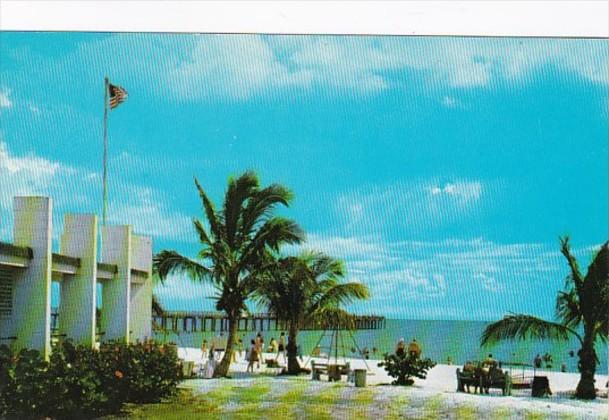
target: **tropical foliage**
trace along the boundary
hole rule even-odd
[[[238,320],[247,309],[246,303],[258,286],[264,273],[274,260],[273,255],[285,244],[298,244],[303,238],[304,234],[296,223],[291,220],[275,215],[275,211],[278,206],[288,206],[293,194],[285,187],[275,184],[262,188],[256,173],[246,172],[237,178],[229,178],[222,207],[218,209],[195,178],[195,182],[202,204],[205,220],[193,219],[194,227],[201,247],[196,259],[190,259],[172,250],[165,250],[154,256],[154,271],[162,281],[172,273],[183,274],[196,281],[209,281],[217,287],[216,309],[226,313],[229,326],[226,350],[222,360],[214,372],[214,376],[227,376],[236,339]]]
[[[566,340],[572,337],[577,339],[581,347],[578,352],[580,377],[575,396],[582,399],[594,399],[596,395],[594,377],[598,361],[594,346],[598,340],[606,343],[609,331],[609,242],[604,244],[594,257],[585,276],[581,272],[577,261],[570,249],[569,237],[565,237],[560,240],[561,252],[567,261],[570,271],[566,279],[564,290],[559,292],[556,303],[556,321],[548,321],[529,315],[511,314],[488,326],[481,337],[481,345],[491,344],[498,341],[512,339],[541,339]]]
[[[257,300],[267,307],[269,311],[277,314],[278,318],[286,323],[288,328],[288,341],[287,345],[288,361],[288,374],[299,374],[301,369],[297,357],[297,337],[300,329],[306,326],[313,326],[317,329],[322,329],[338,327],[349,328],[353,326],[353,317],[344,310],[343,306],[357,299],[368,299],[369,291],[365,285],[357,282],[344,282],[345,270],[343,262],[332,258],[322,253],[306,252],[298,256],[290,256],[279,259],[268,271],[257,291]]]
[[[423,359],[416,355],[410,354],[406,354],[406,351],[399,354],[394,354],[388,353],[384,355],[384,360],[377,365],[380,367],[384,367],[390,377],[395,378],[392,384],[394,385],[409,386],[414,384],[414,378],[425,379],[428,371],[433,368],[436,364],[435,362],[428,358]]]
[[[176,347],[160,345],[150,342],[131,344],[112,342],[102,344],[99,351],[66,341],[53,348],[49,361],[45,361],[38,351],[25,349],[14,355],[7,346],[0,346],[0,418],[90,418],[119,411],[126,402],[142,403],[156,402],[175,393],[179,378]]]

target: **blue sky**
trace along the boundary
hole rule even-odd
[[[568,270],[558,251],[558,235],[569,233],[585,267],[595,246],[607,240],[609,49],[605,40],[498,38],[104,34],[0,33],[0,240],[11,240],[11,197],[20,194],[48,194],[54,198],[57,239],[65,211],[101,212],[103,76],[128,89],[129,99],[110,114],[110,218],[113,223],[132,223],[138,233],[153,235],[155,251],[170,248],[192,256],[198,251],[190,220],[201,212],[192,180],[195,175],[216,200],[221,198],[228,176],[250,168],[258,171],[263,183],[280,182],[293,189],[296,199],[284,213],[298,221],[308,233],[307,248],[323,250],[346,261],[350,279],[368,284],[374,297],[354,310],[403,318],[462,319],[495,319],[510,310],[552,316],[556,291],[561,287]],[[173,278],[156,292],[168,309],[211,309],[213,289]]]

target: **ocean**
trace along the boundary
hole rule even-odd
[[[414,337],[419,343],[425,356],[439,363],[446,364],[449,358],[454,365],[462,365],[468,360],[483,360],[490,352],[494,359],[503,362],[516,362],[532,364],[536,355],[552,354],[552,370],[559,370],[564,362],[567,372],[577,372],[579,342],[575,339],[568,342],[540,341],[511,341],[481,348],[479,342],[480,336],[488,323],[480,321],[403,320],[397,319],[388,319],[384,329],[374,330],[361,330],[354,332],[353,337],[347,332],[340,332],[338,356],[354,357],[358,354],[351,351],[355,348],[368,348],[371,359],[381,359],[384,352],[393,352],[398,339],[404,338],[407,345]],[[180,347],[200,347],[203,339],[209,341],[219,333],[207,332],[185,332],[164,334],[155,332],[155,338],[160,341],[177,343]],[[321,331],[301,331],[298,337],[298,342],[302,348],[302,352],[305,357],[311,353],[319,341],[322,352],[328,353],[332,335],[330,331],[325,332]],[[608,371],[607,363],[608,355],[607,346],[598,342],[596,349],[600,362],[596,373],[607,375]],[[280,331],[262,331],[266,345],[273,338],[278,339]],[[246,345],[256,336],[257,331],[239,332]],[[570,356],[569,351],[574,351],[574,357]],[[373,354],[374,347],[378,351]]]

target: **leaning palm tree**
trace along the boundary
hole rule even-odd
[[[510,339],[543,339],[566,340],[574,336],[582,347],[578,350],[580,378],[575,394],[577,398],[593,400],[596,396],[594,380],[598,359],[595,350],[595,344],[598,340],[606,343],[609,331],[609,242],[605,243],[593,259],[585,276],[581,273],[576,259],[571,252],[568,236],[560,239],[562,253],[566,259],[570,268],[570,273],[566,280],[565,289],[559,292],[556,304],[556,322],[547,321],[530,315],[511,314],[496,322],[487,326],[481,338],[481,345],[491,344],[498,341]]]
[[[315,325],[320,328],[326,328],[338,325],[349,328],[354,318],[341,307],[357,299],[368,299],[370,290],[363,284],[355,282],[342,282],[345,275],[344,263],[321,253],[306,252],[298,256],[292,256],[279,259],[268,272],[266,278],[260,285],[257,292],[258,301],[267,307],[269,311],[275,313],[280,321],[285,322],[288,329],[288,342],[287,346],[289,374],[299,374],[301,370],[297,357],[297,337],[299,330],[306,326]]]
[[[196,260],[185,257],[175,251],[167,250],[162,251],[154,257],[154,271],[163,280],[171,273],[184,274],[196,281],[209,281],[214,284],[218,292],[216,298],[216,309],[226,313],[228,321],[228,334],[225,355],[213,374],[217,376],[227,376],[229,368],[239,320],[243,311],[247,310],[246,302],[253,292],[262,273],[266,271],[265,262],[266,258],[273,253],[277,253],[283,244],[297,244],[303,239],[303,232],[296,223],[291,220],[274,215],[274,210],[278,205],[287,206],[292,198],[292,192],[277,183],[261,189],[256,173],[246,172],[237,178],[229,178],[222,209],[218,211],[196,179],[195,183],[201,199],[207,224],[196,218],[193,221],[201,247]]]

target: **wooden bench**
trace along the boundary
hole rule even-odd
[[[349,363],[343,364],[336,364],[320,363],[313,361],[311,365],[312,379],[315,380],[320,380],[321,373],[328,375],[328,381],[340,381],[343,374],[344,375],[348,375],[350,371],[350,367]]]
[[[488,394],[491,388],[502,390],[503,395],[511,395],[511,379],[508,373],[504,372],[500,369],[496,368],[492,368],[487,372],[480,368],[476,368],[476,370],[465,372],[458,368],[456,369],[457,378],[457,392],[470,392],[470,387],[473,386],[476,394],[480,388],[480,393],[484,393]]]
[[[480,380],[481,392],[488,394],[490,388],[498,389],[502,390],[503,395],[511,395],[511,391],[512,387],[510,375],[498,368],[491,368],[488,372],[480,375]]]
[[[328,367],[327,363],[317,363],[314,361],[312,361],[311,366],[312,379],[315,380],[320,380],[320,375],[323,374],[327,374],[328,372]]]
[[[457,392],[470,392],[470,386],[474,386],[474,393],[477,393],[477,391],[480,386],[480,379],[475,371],[462,371],[458,368],[456,369],[457,379]]]

